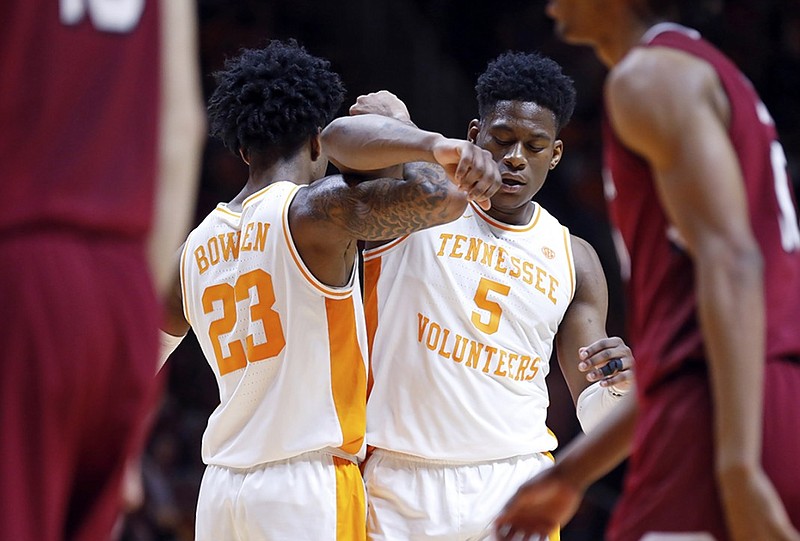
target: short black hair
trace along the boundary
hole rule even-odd
[[[311,55],[293,39],[285,41],[273,40],[266,47],[259,49],[243,49],[237,57],[225,61],[225,69],[213,74],[217,86],[208,102],[210,134],[221,139],[225,146],[236,154],[241,148],[248,152],[267,152],[276,148],[285,151],[292,150],[325,126],[333,119],[342,103],[345,90],[339,75],[332,71],[328,61]]]
[[[477,95],[479,114],[481,118],[500,101],[515,101],[532,102],[549,110],[554,114],[558,132],[566,125],[572,116],[576,101],[576,91],[572,79],[563,73],[561,66],[553,60],[537,53],[505,52],[490,62],[487,68],[479,77],[475,88]]]

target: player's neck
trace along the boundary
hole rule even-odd
[[[615,32],[607,36],[605,40],[597,42],[594,46],[595,51],[600,61],[610,69],[619,63],[628,53],[632,49],[641,43],[642,38],[649,28],[661,21],[653,20],[643,20],[628,13],[626,18],[620,20]]]
[[[535,208],[535,204],[532,202],[519,208],[517,208],[506,210],[493,206],[485,213],[497,221],[508,225],[521,226],[527,225],[531,221]]]
[[[230,201],[229,205],[236,205],[240,204],[251,195],[276,182],[287,181],[302,185],[310,183],[312,179],[311,166],[302,156],[296,155],[288,158],[281,158],[261,167],[251,164],[247,182],[241,191]]]

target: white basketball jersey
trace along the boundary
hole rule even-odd
[[[538,204],[534,204],[534,212],[529,225],[511,226],[494,220],[473,203],[458,220],[407,236],[365,253],[365,294],[368,330],[371,342],[372,385],[367,408],[367,442],[371,446],[433,459],[461,462],[484,461],[552,450],[558,445],[555,436],[545,425],[549,398],[545,382],[556,332],[574,293],[575,276],[569,231]]]
[[[247,198],[240,214],[221,204],[189,235],[182,255],[181,274],[185,314],[217,379],[221,402],[210,418],[201,444],[204,463],[242,469],[327,447],[334,447],[353,455],[363,455],[366,391],[366,334],[356,268],[348,286],[341,288],[328,287],[315,279],[300,259],[289,232],[287,212],[295,193],[304,188],[288,182],[277,182]]]

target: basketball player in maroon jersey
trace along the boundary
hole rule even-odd
[[[17,541],[107,541],[120,512],[121,486],[125,464],[135,459],[143,443],[148,413],[155,403],[159,313],[153,277],[163,289],[168,280],[168,268],[194,207],[194,192],[204,127],[196,54],[194,2],[186,0],[13,0],[3,3],[0,30],[0,202],[0,340],[2,344],[0,386],[0,537]]]
[[[573,516],[585,487],[632,452],[623,493],[612,517],[607,537],[614,541],[674,539],[759,540],[800,540],[800,467],[800,331],[800,232],[784,155],[770,115],[752,87],[735,65],[693,30],[673,23],[678,3],[662,0],[549,0],[547,11],[566,42],[590,45],[610,70],[605,86],[606,119],[604,137],[607,192],[612,219],[624,244],[621,261],[627,284],[631,346],[637,360],[637,403],[588,437],[575,440],[555,467],[521,488],[496,523],[501,539],[544,533]]]

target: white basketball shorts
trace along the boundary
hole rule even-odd
[[[426,460],[418,457],[376,449],[366,463],[364,474],[368,497],[368,538],[374,541],[421,540],[452,541],[473,541],[493,539],[492,532],[493,521],[520,485],[542,470],[553,465],[553,460],[549,454],[540,453],[488,462],[469,464],[456,464]],[[555,541],[558,535],[551,535],[550,540]]]
[[[244,470],[207,465],[201,484],[196,513],[196,541],[277,541],[296,540],[319,541],[363,541],[366,537],[366,523],[365,491],[358,464],[324,450],[304,454],[287,460],[274,462]]]

